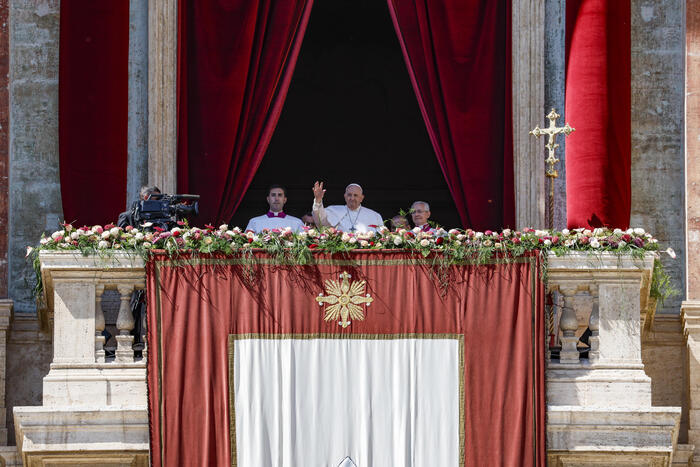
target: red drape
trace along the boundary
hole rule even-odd
[[[81,224],[102,224],[105,218],[114,220],[126,205],[128,91],[129,1],[119,1],[69,0],[60,3],[59,81],[59,158],[61,189],[64,217],[69,222],[76,221]]]
[[[227,222],[241,201],[265,153],[282,108],[308,20],[313,0],[278,1],[274,0],[247,0],[209,1],[179,0],[178,118],[178,191],[201,194],[199,221]]]
[[[350,338],[352,334],[370,335],[463,334],[464,408],[464,453],[466,466],[503,465],[544,466],[544,343],[543,284],[539,278],[537,256],[506,264],[454,266],[449,269],[449,288],[445,296],[430,267],[431,261],[402,252],[355,252],[343,259],[318,254],[315,264],[304,266],[278,266],[262,253],[256,253],[261,263],[247,265],[238,258],[179,259],[155,257],[147,263],[148,305],[148,375],[151,434],[151,458],[153,465],[231,465],[230,436],[235,436],[235,413],[232,419],[228,401],[231,384],[227,340],[230,335],[273,335],[283,338],[319,338],[329,334]],[[315,300],[327,279],[337,279],[341,271],[349,271],[352,280],[364,279],[374,301],[362,321],[354,320],[348,328],[341,328],[335,320],[327,321]],[[318,433],[319,441],[332,434]]]
[[[607,226],[626,228],[629,224],[631,200],[631,103],[630,0],[567,0],[567,44],[566,119],[576,130],[566,141],[567,224],[570,228]]]
[[[514,222],[514,197],[511,104],[511,62],[510,1],[474,0],[448,0],[439,2],[427,0],[387,0],[409,73],[431,141],[464,226],[482,230],[512,226]]]

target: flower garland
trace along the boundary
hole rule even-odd
[[[497,254],[507,258],[514,258],[533,252],[563,254],[580,251],[592,253],[607,252],[643,257],[646,252],[659,252],[658,240],[640,228],[631,228],[626,230],[601,228],[564,230],[560,231],[531,229],[476,232],[470,229],[436,229],[426,232],[418,228],[390,230],[382,226],[376,232],[356,233],[343,232],[332,228],[319,229],[306,227],[296,234],[290,228],[265,230],[259,234],[223,224],[217,228],[208,224],[204,228],[190,227],[184,222],[168,231],[145,223],[142,229],[131,227],[121,228],[112,224],[77,228],[67,223],[62,225],[63,229],[41,238],[38,247],[27,247],[27,256],[32,258],[39,278],[39,250],[80,250],[84,255],[106,253],[110,251],[130,251],[147,258],[152,250],[162,250],[171,255],[187,252],[202,253],[245,254],[259,248],[286,264],[308,264],[315,251],[333,254],[355,250],[406,250],[418,252],[426,257],[432,254],[443,266],[466,260],[484,263]],[[652,296],[664,300],[675,293],[656,255]],[[669,247],[665,252],[675,259],[674,251]],[[36,290],[41,291],[40,279]]]

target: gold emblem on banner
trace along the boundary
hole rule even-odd
[[[366,280],[350,282],[351,275],[345,271],[340,274],[340,281],[327,279],[325,282],[325,291],[327,295],[320,293],[316,300],[320,306],[327,305],[325,310],[324,321],[337,321],[340,326],[345,328],[351,324],[350,319],[355,320],[364,320],[364,312],[361,305],[365,303],[368,307],[374,299],[369,294],[365,294]]]

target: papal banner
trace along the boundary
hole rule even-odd
[[[536,255],[477,264],[442,265],[433,258],[402,252],[355,252],[344,255],[317,254],[307,266],[283,265],[261,252],[247,257],[153,257],[148,264],[148,375],[152,465],[177,466],[437,466],[544,465],[544,334],[543,289]]]

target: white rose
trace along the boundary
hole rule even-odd
[[[306,238],[308,235],[306,231],[302,231],[298,233],[298,237],[304,239],[302,238]]]
[[[98,244],[98,248],[105,249],[109,247],[109,243],[107,241],[103,240],[101,240]]]
[[[481,232],[476,232],[475,234],[475,238],[479,238],[483,237],[484,234]]]
[[[140,232],[137,232],[134,237],[137,241],[143,240],[144,236],[144,234]]]
[[[106,239],[110,237],[110,231],[103,231],[101,235],[101,238]]]
[[[370,239],[375,237],[376,236],[376,232],[374,231],[369,231],[367,234],[367,238]]]
[[[353,244],[357,243],[357,238],[353,237],[351,237],[350,239],[349,237],[348,243]]]
[[[548,232],[541,230],[535,230],[535,234],[537,237],[541,237],[546,236]]]
[[[625,233],[630,235],[634,233],[634,229],[630,228],[628,228],[625,232]]]
[[[149,242],[144,242],[143,245],[144,248],[149,248],[153,245]]]
[[[564,243],[565,246],[570,247],[574,244],[574,241],[570,239],[568,241],[567,239]]]
[[[640,236],[645,234],[645,230],[642,228],[634,228],[634,234],[639,235],[641,235]]]
[[[451,229],[447,232],[451,235],[458,235],[460,230],[452,228],[454,229]]]
[[[551,246],[552,243],[550,239],[545,239],[543,243],[546,246]]]
[[[60,236],[64,236],[64,232],[62,229],[61,231],[57,231],[52,233],[51,236],[51,238],[55,240],[57,238]]]
[[[595,238],[593,238],[590,242],[590,246],[593,248],[599,248],[600,246],[600,245],[599,241]]]
[[[588,236],[592,235],[592,231],[589,229],[585,229],[583,232],[584,235]]]
[[[442,228],[440,228],[435,231],[435,235],[439,237],[445,236],[448,233]]]
[[[568,236],[570,233],[569,229],[564,229],[563,231],[562,229],[562,234],[566,236]]]
[[[420,246],[425,247],[429,246],[430,242],[428,239],[424,239],[420,241]]]
[[[619,243],[619,247],[623,247],[627,245],[628,244],[624,241],[622,239]]]
[[[228,230],[228,226],[227,224],[223,224],[219,226],[219,229],[220,231],[224,231]]]
[[[393,241],[394,245],[398,245],[397,246],[401,244],[403,240],[402,239],[400,236],[395,236],[393,239]]]
[[[234,236],[236,234],[231,230],[227,230],[225,233],[230,236]]]
[[[286,241],[288,242],[285,242],[286,247],[293,247],[294,245],[294,243],[290,241]]]
[[[623,233],[623,231],[621,229],[617,228],[613,230],[613,234],[619,235]]]
[[[120,229],[117,227],[115,227],[111,229],[110,228],[109,232],[111,236],[116,237],[119,235]]]
[[[350,239],[350,237],[348,233],[343,233],[341,237],[341,240],[344,242],[348,242]]]
[[[310,236],[314,236],[318,235],[318,232],[314,229],[313,228],[308,230],[308,235]]]
[[[458,241],[464,240],[466,237],[466,235],[464,234],[458,234],[456,237]]]
[[[507,237],[511,236],[512,232],[510,229],[504,229],[502,233],[503,233],[503,236]]]
[[[362,240],[358,243],[360,243],[360,246],[365,247],[367,247],[369,243],[365,240]]]
[[[604,229],[602,228],[595,228],[593,231],[593,235],[598,236],[598,235],[602,235],[604,233]]]
[[[419,227],[415,227],[412,229],[413,233],[417,234],[421,232],[422,231]]]
[[[72,233],[71,231],[70,237],[71,239],[76,240],[78,239],[80,235],[78,231],[73,231]]]
[[[460,246],[462,243],[461,241],[457,240],[456,240],[452,243],[456,246]]]
[[[233,231],[236,233],[241,233],[241,229],[238,227],[234,227]]]

